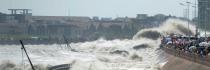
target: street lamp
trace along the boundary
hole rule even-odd
[[[190,38],[190,29],[189,29],[189,22],[191,22],[189,21],[190,19],[189,19],[190,2],[186,2],[186,4],[180,3],[180,5],[182,5],[182,6],[187,6],[187,22],[188,22],[188,25],[187,26],[188,26],[188,34],[187,35],[188,35],[188,37]],[[187,5],[186,4],[187,4]]]
[[[195,35],[197,38],[199,30],[198,27],[199,26],[197,14],[197,7],[198,5],[196,0],[195,1],[195,3],[190,3],[194,9],[194,22],[196,30],[195,31],[196,35]]]

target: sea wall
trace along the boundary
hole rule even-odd
[[[210,67],[196,63],[190,61],[177,57],[169,55],[168,54],[169,59],[168,57],[168,61],[162,68],[162,70],[210,70]]]

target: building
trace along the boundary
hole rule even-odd
[[[88,17],[84,17],[80,16],[82,17],[78,16],[31,16],[26,18],[28,19],[30,23],[34,23],[32,22],[37,23],[42,23],[57,24],[62,23],[73,22],[77,22],[86,23],[90,21],[90,18]]]
[[[112,21],[112,18],[103,17],[102,16],[101,21]]]
[[[131,19],[127,17],[118,17],[114,19],[116,20],[114,21],[126,22],[131,22]]]
[[[199,23],[198,27],[202,29],[205,29],[210,30],[210,0],[198,0],[198,21]]]
[[[99,21],[99,17],[97,16],[95,16],[91,19],[94,21]]]
[[[149,16],[147,14],[137,14],[136,19],[145,19]]]
[[[0,11],[0,23],[6,22],[6,18],[7,14],[1,13]]]

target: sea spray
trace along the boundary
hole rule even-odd
[[[154,40],[158,40],[156,39],[160,38],[161,35],[174,34],[178,34],[188,36],[186,35],[190,34],[190,36],[194,36],[195,34],[195,26],[190,24],[189,25],[189,30],[188,27],[188,23],[184,21],[177,19],[168,19],[168,20],[163,23],[163,24],[158,27],[146,29],[141,30],[135,35],[134,35],[133,39],[146,38],[152,39]]]
[[[193,25],[190,25],[190,30],[188,30],[187,26],[187,22],[176,19],[169,19],[160,26],[158,27],[145,29],[141,30],[134,36],[133,35],[133,39],[126,39],[120,40],[122,39],[111,40],[101,39],[93,41],[87,42],[75,43],[71,43],[70,46],[79,52],[70,51],[65,45],[56,45],[58,44],[50,45],[27,45],[25,46],[33,63],[38,67],[36,68],[46,69],[51,66],[62,64],[72,64],[72,70],[125,70],[158,70],[160,66],[163,66],[166,61],[167,61],[165,57],[163,58],[162,52],[157,49],[159,47],[160,41],[161,36],[172,33],[187,35],[188,34],[194,35],[195,33],[194,31],[195,29]],[[0,65],[0,68],[9,68],[20,65],[21,67],[22,59],[20,47],[19,45],[1,45],[0,49],[1,61],[8,60],[12,62],[8,65]],[[26,57],[24,57],[24,60],[27,66],[26,70],[30,70],[30,66],[28,66],[28,63]],[[16,59],[12,58],[16,56]],[[6,64],[8,63],[4,63],[2,64]],[[42,64],[41,66],[39,65]]]

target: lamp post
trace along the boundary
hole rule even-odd
[[[206,39],[206,26],[207,20],[207,16],[205,16],[204,21],[205,19],[204,24],[205,36]],[[207,11],[206,9],[204,14],[207,15]]]
[[[196,30],[195,29],[196,37],[199,35],[199,29],[198,28],[199,26],[197,14],[197,10],[198,6],[197,8],[198,5],[196,0],[195,1],[194,3],[190,3],[194,9],[194,22]]]
[[[188,33],[187,34],[190,39],[190,35],[189,22],[190,22],[189,15],[190,6],[190,2],[186,2],[187,5],[186,5],[182,3],[180,3],[180,5],[185,6],[187,6],[187,21],[188,25],[187,23],[188,30]]]
[[[188,16],[187,14],[188,22],[188,36],[190,39],[190,34],[189,23],[190,21],[189,16],[190,18],[189,14],[190,6],[190,2],[186,2],[187,4],[187,12]]]

